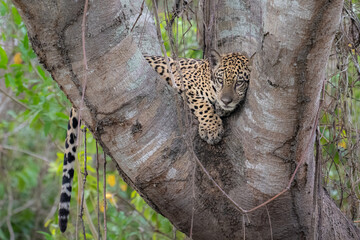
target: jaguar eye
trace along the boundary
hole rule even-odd
[[[239,79],[236,83],[236,85],[237,87],[242,85],[244,82],[245,81],[239,81]]]
[[[221,78],[217,78],[217,80],[221,85],[223,83],[223,79]]]

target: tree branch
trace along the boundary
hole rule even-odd
[[[42,156],[36,154],[29,151],[20,149],[12,146],[6,145],[0,145],[0,152],[2,149],[15,151],[26,154],[33,157],[41,160],[47,163],[47,165],[50,161],[46,158]]]
[[[12,100],[16,103],[23,107],[27,109],[30,109],[28,106],[21,102],[19,100],[12,96],[7,93],[4,89],[0,88],[0,92],[1,92],[6,96]]]

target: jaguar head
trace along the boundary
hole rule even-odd
[[[221,55],[215,51],[212,51],[212,56],[211,54],[210,60],[212,72],[212,83],[216,93],[216,102],[219,107],[226,112],[230,112],[234,110],[238,105],[245,97],[247,89],[249,84],[250,70],[248,67],[248,59],[243,55],[239,53],[232,53]]]

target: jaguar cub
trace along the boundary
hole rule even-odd
[[[175,82],[175,87],[173,85],[168,67],[164,57],[154,56],[145,56],[145,58],[155,71],[170,85],[180,92],[184,92],[189,107],[199,121],[199,136],[209,144],[216,144],[221,140],[224,130],[221,117],[227,115],[234,110],[245,97],[249,83],[250,71],[248,67],[248,59],[243,55],[239,53],[232,53],[221,55],[214,51],[210,59],[201,60],[195,59],[180,59],[178,62],[180,71],[177,71],[176,63],[173,59],[169,58],[169,63]],[[71,110],[65,147],[63,175],[60,201],[59,208],[59,226],[62,233],[66,230],[69,213],[72,183],[72,179],[74,174],[74,164],[76,149],[76,135],[79,125],[75,109]]]
[[[208,59],[203,60],[191,59],[179,59],[180,72],[177,71],[176,65],[174,60],[169,57],[169,62],[175,81],[175,87],[180,92],[182,84],[188,105],[191,110],[197,118],[199,122],[199,133],[200,137],[210,144],[215,144],[220,141],[224,131],[222,121],[220,117],[227,115],[235,109],[244,98],[248,87],[249,81],[250,71],[248,67],[248,59],[239,53],[232,53],[223,55],[213,52],[210,59],[211,65]],[[145,56],[146,59],[157,73],[168,82],[168,84],[172,85],[169,71],[166,63],[164,57],[149,56]]]

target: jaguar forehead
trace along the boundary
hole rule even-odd
[[[219,69],[218,74],[223,77],[223,79],[227,82],[231,82],[235,81],[239,73],[239,69],[235,67],[221,67],[223,68]]]

